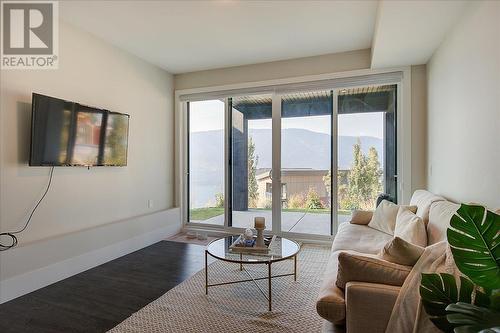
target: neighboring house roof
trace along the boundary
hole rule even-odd
[[[282,170],[282,176],[293,176],[316,175],[320,175],[322,176],[329,172],[329,170],[318,169],[302,168],[287,168]],[[256,179],[259,180],[270,179],[271,168],[261,168],[256,170]],[[350,170],[345,170],[341,169],[339,172],[349,171]]]
[[[285,168],[287,169],[282,169],[281,173],[282,177],[285,176],[294,176],[315,175],[319,175],[324,176],[329,170],[314,169],[304,168]],[[271,169],[269,168],[264,168],[256,170],[256,179],[258,180],[262,180],[266,178],[271,178],[270,175]]]
[[[256,170],[256,178],[257,180],[261,180],[265,178],[271,178],[270,176],[271,168],[261,168]]]

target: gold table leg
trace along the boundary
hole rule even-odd
[[[297,255],[295,255],[294,258],[294,281],[297,281]]]
[[[205,290],[207,296],[208,294],[208,252],[209,251],[205,250]]]
[[[272,275],[271,266],[271,262],[269,262],[268,267],[268,310],[271,311],[272,311]]]
[[[247,270],[243,266],[242,258],[243,254],[240,252],[240,270],[243,271],[243,270],[249,275],[250,279],[234,281],[218,283],[210,285],[208,283],[208,252],[209,251],[205,250],[205,292],[208,296],[208,288],[216,286],[233,284],[238,283],[253,281],[263,295],[268,301],[268,311],[272,311],[272,278],[279,277],[289,276],[294,275],[294,281],[297,281],[297,255],[293,256],[294,264],[294,269],[293,273],[280,274],[272,277],[272,261],[267,262],[268,268],[268,277],[253,278]],[[266,295],[265,293],[256,282],[258,280],[263,280],[268,279],[268,294]]]

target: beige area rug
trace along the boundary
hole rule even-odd
[[[153,333],[164,332],[321,332],[322,320],[316,312],[315,303],[330,251],[327,247],[304,245],[298,255],[298,278],[295,283],[292,276],[281,277],[273,279],[272,288],[273,311],[267,312],[267,301],[252,282],[211,287],[207,296],[205,292],[205,272],[202,270],[140,310],[111,330],[112,333],[131,332],[149,332]],[[208,267],[210,284],[215,283],[248,278],[245,272],[240,272],[238,264],[216,261]],[[293,260],[286,260],[272,265],[273,274],[281,274],[293,271]],[[246,265],[247,269],[255,277],[267,277],[267,265]],[[267,280],[259,280],[259,284],[263,290],[267,292]]]

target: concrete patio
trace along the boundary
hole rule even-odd
[[[291,232],[312,234],[325,235],[330,235],[330,214],[310,212],[282,212],[282,230]],[[253,210],[249,209],[248,211],[233,211],[233,217],[232,221],[233,227],[243,227],[241,228],[253,227],[253,222],[255,217],[260,216],[265,217],[266,221],[266,225],[270,228],[272,219],[272,214],[271,210]],[[224,215],[223,214],[201,221],[193,220],[190,222],[217,225],[224,225]],[[350,215],[338,215],[338,222],[341,223],[348,222]]]

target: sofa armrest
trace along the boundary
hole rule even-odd
[[[359,282],[347,282],[345,291],[346,313],[346,333],[353,333],[369,332],[374,333],[384,333],[386,328],[394,305],[401,287],[382,284]]]

